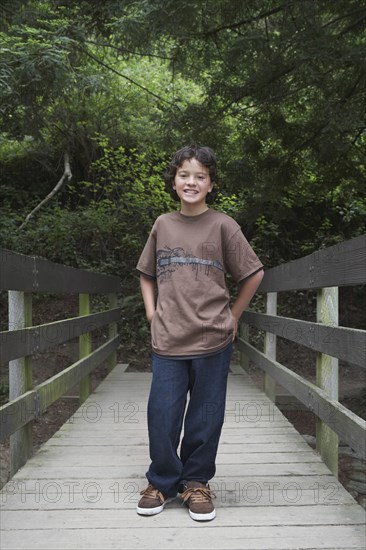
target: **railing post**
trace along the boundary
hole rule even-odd
[[[317,449],[323,460],[333,473],[334,475],[338,476],[338,436],[329,426],[319,419],[316,419],[316,441]],[[322,353],[318,353],[317,357],[316,372],[316,382],[319,387],[324,390],[331,400],[338,400],[338,359]],[[317,322],[332,326],[338,325],[338,287],[330,287],[317,290]]]
[[[9,330],[17,330],[25,328],[32,325],[32,294],[20,291],[8,291],[9,315]],[[32,456],[32,422],[30,422],[10,436],[10,475],[13,476],[26,462]],[[9,362],[9,401],[10,401],[29,391],[32,387],[31,356],[16,359]]]
[[[115,366],[116,366],[117,362],[117,351],[115,350],[111,355],[108,360],[108,372],[112,371]],[[117,334],[117,322],[113,322],[109,324],[108,331],[108,335],[109,339],[110,339],[114,338]],[[113,293],[112,293],[108,295],[109,301],[109,305],[110,309],[116,308],[117,306],[117,294]]]
[[[82,334],[79,338],[79,358],[81,359],[85,357],[91,353],[91,336],[89,332]],[[89,373],[80,383],[80,403],[83,403],[90,394],[91,392],[91,376]],[[82,316],[90,314],[90,298],[89,294],[81,293],[79,296],[79,315]]]
[[[240,320],[239,323],[239,335],[244,341],[249,342],[249,325],[246,323]],[[247,356],[244,352],[240,351],[239,357],[239,361],[242,368],[248,372],[249,366],[249,360]]]
[[[266,330],[265,336],[264,349],[264,353],[271,359],[276,360],[276,335]],[[267,396],[275,403],[276,397],[276,381],[265,372],[264,383],[264,390]],[[277,292],[268,292],[267,295],[266,309],[266,313],[272,315],[277,315]]]

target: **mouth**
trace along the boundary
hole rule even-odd
[[[194,195],[198,194],[198,191],[197,190],[189,189],[185,189],[184,192],[185,194]]]

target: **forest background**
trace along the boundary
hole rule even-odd
[[[100,1],[38,0],[2,0],[0,30],[0,247],[76,267],[117,275],[121,278],[121,348],[127,361],[149,350],[149,336],[135,265],[156,216],[179,207],[166,192],[163,175],[172,152],[188,143],[211,146],[217,153],[221,178],[216,208],[234,217],[267,268],[365,233],[366,81],[366,6],[364,0],[112,0]],[[358,289],[354,291],[342,311],[341,321],[360,329],[365,318]],[[289,301],[301,311],[304,318],[313,315],[314,297],[300,293]],[[66,304],[54,306],[54,313],[65,316]],[[58,190],[35,211],[58,183]],[[52,309],[48,300],[42,311],[46,315]],[[6,295],[0,297],[2,310],[6,310]],[[6,315],[2,316],[0,329],[6,330]],[[352,307],[356,313],[352,321],[347,318]],[[39,323],[49,320],[39,315]]]

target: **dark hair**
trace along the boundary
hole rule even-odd
[[[175,200],[180,201],[180,200],[176,192],[173,188],[173,185],[177,170],[180,168],[185,160],[195,159],[203,165],[208,168],[211,181],[214,185],[212,191],[207,194],[206,203],[213,203],[217,192],[216,187],[218,180],[216,155],[212,149],[206,146],[202,146],[188,145],[175,152],[171,160],[167,171],[165,174],[165,179],[167,191],[170,193]]]

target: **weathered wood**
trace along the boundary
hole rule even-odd
[[[276,336],[268,331],[265,333],[264,352],[270,359],[276,360]],[[267,373],[265,373],[264,386],[264,390],[267,396],[274,402],[276,398],[276,381]],[[277,311],[277,293],[268,293],[267,296],[266,310],[267,314],[272,315],[276,315]]]
[[[20,330],[32,324],[32,298],[31,294],[17,291],[12,291],[8,293],[9,307],[9,330]],[[29,424],[23,426],[10,436],[10,470],[12,475],[22,466],[23,466],[32,454],[32,426]],[[32,388],[32,381],[31,358],[27,357],[11,361],[9,364],[9,401],[17,398]]]
[[[269,359],[261,352],[251,345],[239,338],[238,343],[239,348],[257,365],[272,376],[277,382],[288,390],[328,425],[348,444],[365,458],[366,456],[366,422],[338,402],[329,400],[325,392],[278,362]]]
[[[14,359],[46,351],[55,346],[77,337],[86,332],[90,332],[109,323],[114,324],[120,317],[120,308],[113,309],[80,317],[76,317],[22,329],[0,332],[0,365]]]
[[[158,548],[162,550],[173,550],[191,548],[199,548],[203,550],[279,550],[292,550],[300,548],[304,550],[314,550],[327,548],[333,550],[364,550],[363,542],[364,529],[363,525],[349,525],[327,526],[315,525],[310,527],[305,525],[284,527],[270,526],[260,529],[256,526],[237,526],[232,523],[227,527],[203,526],[199,529],[186,521],[167,527],[161,527],[154,522],[154,528],[147,524],[147,518],[141,518],[137,529],[132,529],[122,524],[116,529],[101,528],[97,530],[92,526],[78,535],[77,546],[79,550],[121,550],[121,540],[124,548]],[[62,550],[75,548],[76,531],[67,527],[59,527],[45,531],[43,527],[28,529],[20,532],[18,536],[9,530],[3,533],[2,540],[4,550],[28,550],[32,549],[45,550],[55,549]],[[181,516],[185,510],[181,507]],[[322,541],[326,541],[326,547]]]
[[[187,548],[228,548],[240,550],[349,549],[363,548],[365,513],[322,462],[318,454],[302,442],[294,427],[283,417],[283,427],[261,427],[261,423],[232,422],[224,422],[217,460],[216,476],[209,482],[215,493],[216,520],[204,525],[193,522],[178,498],[167,506],[163,513],[147,518],[138,516],[135,511],[140,491],[147,483],[145,474],[149,461],[146,410],[136,429],[115,420],[110,409],[115,397],[115,384],[119,385],[121,403],[129,402],[131,387],[135,389],[135,401],[144,402],[147,398],[147,390],[151,377],[151,373],[119,373],[117,367],[79,409],[79,413],[45,444],[1,491],[2,513],[2,550],[43,548],[69,550],[75,547],[75,540],[79,549],[102,548]],[[231,408],[241,390],[246,391],[248,401],[269,403],[263,392],[259,398],[254,384],[249,384],[254,393],[251,401],[246,375],[229,374],[228,401]],[[91,425],[83,421],[83,411],[97,403],[103,414],[101,419]],[[275,443],[270,434],[281,438]],[[59,445],[60,438],[65,439],[64,445]]]
[[[3,442],[11,435],[34,419],[36,415],[36,407],[35,405],[37,397],[34,390],[27,391],[17,398],[11,400],[11,401],[0,407],[0,441]]]
[[[132,529],[137,529],[137,533],[142,525],[141,518],[136,514],[131,514],[131,508],[115,509],[94,509],[78,509],[76,514],[67,509],[51,510],[23,510],[22,515],[22,521],[19,523],[19,510],[3,510],[2,515],[3,522],[7,529],[20,531],[30,529],[34,527],[35,522],[46,525],[51,529],[56,529],[65,524],[71,529],[80,530],[89,529],[91,524],[96,529],[120,529],[121,525],[126,524]],[[264,527],[271,525],[275,526],[284,525],[315,525],[362,524],[365,515],[361,508],[347,505],[325,504],[327,505],[308,506],[294,505],[290,508],[286,506],[270,507],[259,511],[257,507],[248,506],[243,514],[234,518],[238,525]],[[188,514],[182,514],[182,509],[179,503],[175,502],[168,506],[168,513],[149,518],[149,528],[159,527],[164,528],[174,525],[180,525],[185,528],[192,527]],[[221,506],[219,513],[215,519],[215,526],[220,527],[233,525],[233,509],[229,506]]]
[[[36,257],[23,255],[4,249],[0,249],[0,290],[16,290],[28,292],[63,293],[103,293],[120,292],[121,288],[119,278],[115,276],[106,275],[62,265],[55,263]]]
[[[117,334],[118,332],[116,320],[114,320],[109,324],[108,331],[108,335],[109,339],[113,339]],[[117,363],[117,352],[115,349],[108,360],[108,372],[111,372]],[[109,308],[112,310],[117,308],[117,294],[111,292],[108,297],[109,301]]]
[[[352,328],[335,326],[333,323],[323,324],[285,317],[250,311],[246,311],[243,315],[244,322],[259,329],[305,346],[313,350],[331,355],[345,361],[352,366],[352,364],[366,368],[366,331]]]
[[[317,355],[316,372],[316,383],[326,394],[331,401],[338,401],[338,359],[322,353]],[[338,435],[325,423],[321,419],[317,418],[316,423],[316,441],[317,449],[320,453],[322,458],[334,474],[338,476]],[[317,322],[328,324],[338,325],[338,287],[319,289],[317,295]]]
[[[90,355],[78,361],[49,379],[35,387],[30,391],[16,399],[0,407],[0,415],[1,441],[3,441],[10,435],[33,419],[37,417],[50,405],[80,381],[109,356],[118,345],[119,337],[117,336],[112,340],[107,342],[98,348]],[[131,411],[125,411],[126,417]]]
[[[366,283],[366,234],[322,250],[317,251],[307,256],[267,270],[257,292],[274,292],[305,289],[315,289],[323,287],[355,285],[361,285]]]
[[[223,477],[217,476],[209,483],[216,496],[216,505],[219,516],[224,508],[229,505],[234,515],[240,509],[256,506],[265,513],[266,509],[285,505],[290,510],[293,505],[312,506],[317,496],[317,490],[322,503],[346,505],[353,505],[353,499],[332,476],[311,476],[310,480],[303,476],[276,476],[275,481],[269,476],[258,477],[240,476],[240,481],[232,477]],[[123,502],[123,509],[128,509],[133,512],[139,498],[140,491],[146,487],[146,480],[138,477],[135,482],[128,478],[120,478],[117,484],[113,479],[107,478],[95,481],[91,478],[76,478],[79,480],[60,480],[53,482],[42,479],[30,480],[21,478],[12,484],[12,490],[3,496],[7,508],[14,510],[18,509],[22,506],[23,510],[34,509],[35,500],[46,501],[39,507],[45,509],[56,509],[60,510],[68,508],[70,515],[72,510],[77,511],[82,507],[86,509],[95,508],[96,501],[108,510],[120,509]],[[328,495],[325,488],[329,484]],[[69,502],[71,496],[73,501]]]
[[[244,322],[240,322],[239,324],[238,331],[238,336],[240,336],[244,341],[248,341],[249,343],[249,326],[248,324]],[[240,352],[240,364],[242,368],[246,371],[248,371],[249,367],[249,362],[246,355],[245,354]]]
[[[291,453],[291,458],[287,452],[285,456],[287,460],[281,459],[281,452],[272,460],[267,456],[243,453],[235,455],[230,463],[219,455],[217,461],[216,476],[239,477],[243,475],[248,476],[306,476],[321,475],[328,476],[330,472],[329,468],[320,460],[304,460],[302,456]],[[26,463],[27,475],[32,479],[39,477],[52,480],[59,479],[69,480],[74,479],[117,479],[126,478],[133,479],[140,478],[144,479],[148,463],[148,459],[136,462],[137,458],[133,457],[128,460],[121,459],[115,464],[109,465],[104,458],[104,462],[94,459],[94,464],[90,464],[91,459],[87,459],[88,464],[81,464],[81,459],[73,458],[72,463],[51,465],[51,461],[46,466],[46,461],[33,463],[33,458]],[[43,469],[41,476],[38,472],[41,465]],[[312,457],[311,453],[307,453],[307,458]]]
[[[91,338],[90,331],[79,336],[79,359],[86,357],[91,353]],[[89,373],[80,381],[80,403],[83,403],[89,395],[91,391],[91,378]],[[81,316],[85,315],[86,316],[90,314],[90,298],[89,294],[79,294],[79,315]]]

